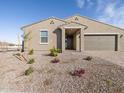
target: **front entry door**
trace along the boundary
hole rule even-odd
[[[66,49],[70,49],[69,50],[73,49],[73,36],[67,36],[65,40]]]

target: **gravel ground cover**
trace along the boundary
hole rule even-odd
[[[92,56],[88,54],[90,53],[70,52],[70,51],[60,54],[57,58],[61,61],[58,63],[51,63],[51,60],[55,59],[52,57],[48,56],[48,53],[35,53],[34,57],[36,61],[35,63],[31,65],[24,62],[20,61],[12,55],[14,53],[0,53],[0,86],[1,92],[0,90],[1,93],[2,89],[6,90],[10,90],[6,93],[14,93],[10,91],[16,91],[14,92],[17,93],[67,93],[124,93],[124,70],[123,66],[121,66],[114,64],[107,60],[102,58],[93,56],[91,60],[83,60],[88,56]],[[73,76],[69,73],[71,72],[75,72],[73,71],[78,70],[81,69],[85,70],[85,73],[82,74],[81,77],[77,76]],[[27,76],[24,75],[24,71],[31,66],[34,68],[34,72],[31,75]]]

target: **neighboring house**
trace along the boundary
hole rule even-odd
[[[0,40],[0,51],[11,51],[9,50],[13,51],[11,50],[17,50],[21,49],[21,45],[19,45],[7,42],[1,42]]]
[[[124,51],[124,29],[123,29],[116,27],[100,22],[84,17],[77,15],[64,19],[60,19],[52,17],[35,23],[22,27],[22,31],[23,30],[25,35],[29,33],[30,31],[31,37],[30,35],[31,39],[29,41],[25,42],[24,43],[24,49],[26,50],[30,48],[32,48],[35,50],[48,50],[54,47],[57,48],[62,49],[62,51],[65,51],[66,49],[73,50],[81,51],[88,50],[95,50],[114,51]]]

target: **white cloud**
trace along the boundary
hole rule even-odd
[[[117,3],[112,3],[114,4],[107,4],[106,8],[102,10],[104,11],[103,12],[99,17],[98,15],[97,20],[101,21],[102,22],[108,23],[119,27],[124,28],[124,11],[123,13],[124,9],[124,6],[120,6],[120,8]]]
[[[124,28],[124,11],[123,13],[124,9],[124,5],[121,0],[76,0],[77,4],[78,7],[80,8],[84,8],[84,4],[86,9],[87,8],[90,7],[90,9],[94,9],[95,7],[95,11],[94,11],[96,15],[95,15],[97,20],[103,22],[114,25],[119,27]]]
[[[84,6],[85,2],[85,0],[76,0],[77,4],[78,7],[81,8]]]
[[[105,12],[104,10],[105,14],[106,14],[111,17],[113,17],[115,14],[115,10],[114,12],[115,8],[114,10],[115,6],[114,4],[110,4],[105,8]]]
[[[89,3],[87,4],[92,5],[94,3],[90,0],[76,0],[77,5],[79,8],[83,8],[86,3]]]

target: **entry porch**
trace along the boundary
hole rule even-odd
[[[87,27],[84,25],[80,25],[82,24],[76,23],[71,22],[60,26],[59,28],[61,29],[61,48],[63,53],[65,50],[70,50],[83,51],[84,49],[84,31]]]

